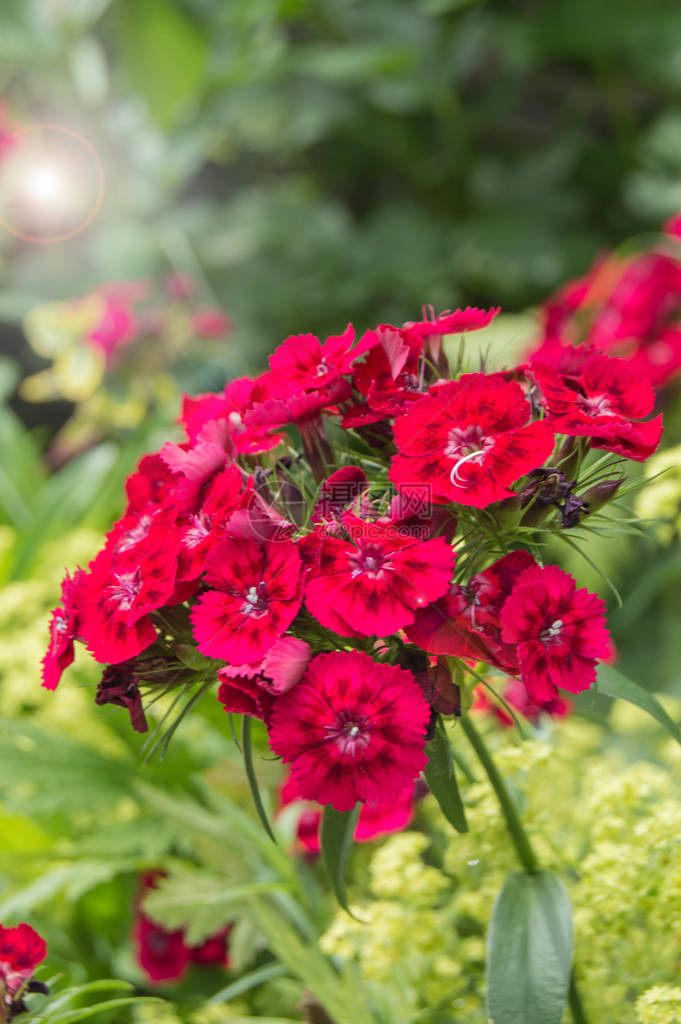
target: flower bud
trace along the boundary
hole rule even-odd
[[[502,533],[515,530],[519,523],[523,513],[521,496],[518,495],[498,502],[490,511],[492,511],[496,522]]]
[[[569,436],[565,438],[558,450],[551,460],[549,465],[559,470],[568,479],[575,477],[580,461],[581,448],[578,438]]]
[[[585,491],[580,497],[582,502],[587,505],[588,509],[587,514],[595,512],[612,500],[615,496],[620,487],[624,482],[626,478],[624,477],[610,479],[601,481]]]

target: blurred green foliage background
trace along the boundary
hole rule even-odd
[[[22,123],[49,121],[75,129],[91,142],[103,162],[107,185],[103,209],[88,231],[59,246],[35,246],[0,235],[2,290],[0,316],[12,323],[37,302],[77,294],[110,279],[149,275],[171,266],[202,274],[204,290],[228,307],[239,328],[231,357],[242,371],[289,332],[330,332],[353,318],[358,325],[413,318],[426,301],[441,309],[472,301],[521,310],[588,265],[597,250],[654,226],[681,205],[681,14],[673,0],[601,0],[527,0],[511,5],[497,0],[5,0],[0,11],[0,93]]]

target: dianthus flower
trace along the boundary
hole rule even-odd
[[[232,326],[230,319],[224,311],[218,307],[205,307],[195,311],[192,316],[191,321],[192,328],[201,338],[208,339],[224,338],[230,331]]]
[[[410,337],[405,331],[385,326],[376,329],[377,343],[370,351],[366,359],[355,367],[353,381],[355,387],[367,404],[358,405],[348,411],[343,420],[343,426],[352,426],[396,415],[403,411],[415,400],[421,397],[427,386],[424,381],[423,343],[420,337]]]
[[[344,636],[361,635],[387,636],[413,622],[415,611],[442,596],[448,588],[454,565],[454,551],[444,538],[421,540],[400,533],[394,524],[365,520],[347,513],[343,519],[343,536],[325,536],[321,539],[306,590],[306,607],[324,626]]]
[[[142,876],[136,910],[136,918],[133,931],[133,938],[137,961],[151,983],[158,984],[180,980],[192,964],[228,966],[228,936],[232,926],[227,926],[197,946],[188,945],[183,928],[170,931],[155,923],[141,909],[142,899],[149,890],[155,888],[158,880],[165,875],[160,871],[151,871]]]
[[[398,453],[393,459],[389,476],[399,489],[406,490],[416,484],[430,486],[433,501],[441,503],[453,502],[480,508],[513,495],[509,485],[546,460],[553,450],[554,433],[546,421],[527,423],[531,410],[518,382],[504,380],[500,375],[470,374],[442,386],[412,405],[409,411],[395,420],[394,432]]]
[[[576,694],[588,688],[596,677],[597,660],[609,657],[612,649],[605,621],[605,606],[602,600],[585,589],[577,589],[575,581],[569,574],[554,566],[528,568],[520,577],[501,612],[502,639],[506,643],[516,645],[516,654],[521,678],[532,701],[539,704],[555,699],[557,687]]]
[[[636,422],[652,411],[655,403],[654,391],[649,383],[634,372],[625,360],[598,355],[586,362],[579,377],[563,378],[550,367],[534,366],[533,372],[543,394],[547,409],[549,423],[557,431],[568,435],[589,437],[591,447],[605,449],[637,461],[643,461],[656,451],[662,432],[662,415],[645,422]]]
[[[80,616],[78,595],[81,583],[86,574],[78,568],[72,577],[67,573],[61,585],[62,604],[52,611],[50,621],[50,640],[48,649],[42,660],[42,684],[46,689],[55,690],[63,672],[74,660],[74,641],[79,631]]]
[[[120,547],[114,543],[106,546],[90,565],[89,572],[83,577],[79,595],[81,607],[81,636],[97,661],[113,664],[130,659],[152,644],[156,638],[156,630],[151,619],[152,612],[177,602],[175,598],[178,549],[177,534],[159,521],[157,529],[152,529],[137,544]]]
[[[259,541],[282,540],[291,536],[295,531],[294,524],[275,509],[256,488],[255,477],[250,477],[240,496],[236,511],[230,516],[227,526],[229,536],[236,539],[246,539]]]
[[[276,696],[287,691],[299,681],[311,656],[311,648],[305,641],[285,635],[274,642],[261,662],[254,665],[228,665],[218,671],[217,676],[220,683],[218,699],[226,712],[251,715],[268,723]]]
[[[175,484],[179,475],[170,469],[159,452],[141,457],[136,470],[127,480],[125,485],[128,501],[127,513],[133,513],[142,514],[161,505],[172,497]]]
[[[197,509],[180,516],[178,524],[180,536],[180,556],[178,580],[194,580],[203,572],[208,555],[225,536],[230,518],[238,508],[242,490],[242,477],[238,467],[232,465],[220,472],[210,481],[200,505]]]
[[[37,982],[31,983],[30,979],[35,969],[45,958],[47,954],[46,944],[30,925],[22,923],[15,927],[5,927],[0,924],[0,1019],[4,1020],[6,1011],[9,1010],[9,1020],[16,1013],[26,1009],[21,998],[21,990],[28,984],[29,989],[34,985],[39,992],[48,990]]]
[[[531,699],[525,687],[519,680],[510,679],[497,702],[482,686],[476,686],[474,693],[473,710],[492,713],[502,726],[509,727],[515,725],[511,712],[516,711],[530,721],[535,721],[546,715],[556,718],[566,717],[572,710],[572,703],[557,696],[549,700],[537,703]]]
[[[205,427],[212,422],[224,425],[228,431],[235,453],[252,454],[267,451],[281,441],[281,435],[271,434],[269,425],[261,426],[245,422],[252,407],[272,396],[268,373],[256,378],[238,378],[228,383],[222,393],[211,393],[194,397],[184,395],[180,420],[185,426],[189,441],[194,444],[205,435]]]
[[[484,310],[474,307],[467,307],[463,310],[459,309],[452,312],[447,311],[433,317],[433,319],[406,323],[403,328],[410,336],[423,339],[436,335],[446,335],[480,329],[488,326],[500,311],[500,307]]]
[[[349,325],[340,336],[331,336],[323,343],[313,334],[292,335],[284,340],[270,357],[269,361],[273,378],[292,390],[317,390],[327,386],[351,371],[353,363],[377,342],[375,332],[368,332],[354,345],[354,328]]]
[[[369,488],[369,481],[364,471],[358,466],[345,466],[329,476],[321,485],[311,518],[313,523],[322,523],[326,531],[333,531],[340,528],[343,514],[359,502],[366,508],[366,501],[362,500]]]
[[[92,344],[101,349],[109,361],[118,348],[130,344],[135,341],[139,334],[139,325],[133,309],[126,294],[102,294],[103,307],[101,316],[97,323],[87,336],[87,340]]]
[[[488,568],[475,576],[465,585],[454,584],[442,598],[416,614],[414,623],[405,629],[407,639],[432,654],[454,656],[475,660],[481,660],[509,671],[517,671],[517,665],[514,648],[502,641],[500,621],[501,610],[523,572],[538,564],[526,550],[517,550],[501,558]]]
[[[543,336],[531,359],[568,373],[599,352],[625,357],[635,372],[649,380],[654,387],[664,386],[681,368],[681,331],[678,326],[681,309],[681,262],[668,252],[651,250],[623,260],[615,256],[599,256],[586,276],[567,284],[545,304],[543,311]]]
[[[354,833],[354,841],[359,842],[369,842],[376,838],[401,831],[407,827],[413,819],[417,784],[408,786],[395,800],[378,803],[367,803],[362,805]],[[282,809],[293,803],[299,803],[301,808],[296,827],[296,837],[298,845],[309,858],[317,856],[321,852],[320,831],[322,816],[322,807],[314,802],[301,800],[296,780],[289,774],[279,791],[280,804]]]
[[[395,799],[416,779],[426,765],[425,742],[430,710],[419,686],[411,673],[401,668],[376,662],[364,653],[353,651],[318,655],[311,661],[303,678],[297,685],[277,699],[269,729],[271,748],[288,764],[302,798],[333,805],[339,811],[349,811],[358,802],[377,802]]]
[[[286,630],[298,612],[302,599],[302,563],[296,546],[289,541],[260,543],[250,540],[230,539],[220,542],[208,559],[204,580],[209,589],[200,596],[191,613],[193,632],[200,652],[206,656],[225,660],[237,665],[261,661],[274,641]]]
[[[304,432],[321,423],[321,413],[326,410],[330,413],[336,412],[336,404],[346,400],[351,392],[350,383],[344,378],[337,378],[330,383],[313,391],[295,390],[287,389],[287,393],[266,399],[261,403],[256,403],[245,419],[248,426],[259,426],[274,429],[289,425],[294,425]]]

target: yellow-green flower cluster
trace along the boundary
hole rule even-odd
[[[681,445],[661,451],[646,462],[644,477],[648,482],[637,498],[635,506],[636,515],[641,518],[655,520],[655,533],[661,543],[670,544],[674,537],[681,534]]]
[[[681,797],[672,771],[649,761],[626,763],[619,753],[603,753],[604,729],[570,718],[542,738],[522,742],[510,731],[500,734],[490,726],[489,742],[498,746],[494,757],[518,804],[542,865],[558,870],[568,887],[574,908],[576,940],[575,963],[589,1019],[634,1024],[680,1021],[681,990],[661,987],[677,975],[681,961]],[[365,980],[388,988],[405,1015],[441,1005],[462,1011],[465,1021],[484,1023],[484,938],[494,900],[507,873],[518,867],[490,785],[480,778],[474,782],[461,781],[470,828],[466,835],[452,833],[432,800],[423,802],[420,822],[432,835],[414,832],[390,838],[373,856],[370,871],[373,900],[355,905],[357,921],[340,912],[323,939],[324,949],[346,961],[356,961]]]
[[[39,568],[31,577],[6,584],[0,588],[0,712],[3,717],[13,717],[27,713],[35,716],[38,722],[43,717],[64,731],[82,735],[82,725],[85,715],[92,721],[95,742],[104,742],[111,732],[107,729],[97,735],[96,717],[91,710],[93,693],[89,687],[61,687],[57,694],[48,693],[41,686],[41,661],[49,640],[48,627],[50,612],[60,601],[60,582],[66,565],[87,564],[102,542],[98,531],[82,529],[65,535],[56,543],[47,544],[41,549]],[[0,557],[11,558],[16,536],[8,527],[0,532]],[[87,657],[79,659],[87,666],[81,680],[95,686],[98,672],[93,672]]]
[[[457,994],[461,988],[461,965],[448,955],[441,931],[446,914],[440,903],[452,883],[441,870],[423,862],[430,844],[426,835],[412,832],[391,837],[373,856],[370,868],[371,889],[376,899],[351,907],[353,918],[344,913],[338,915],[320,942],[323,951],[347,960],[358,959],[365,981],[383,986],[396,1006],[417,1005],[422,996],[426,1005],[431,1006],[450,996]]]
[[[636,1024],[681,1024],[681,988],[668,986],[654,986],[636,1000]]]

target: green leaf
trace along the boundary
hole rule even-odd
[[[56,1014],[40,1015],[41,1024],[72,1024],[89,1019],[103,1012],[127,1006],[144,1004],[167,1005],[164,1001],[156,997],[147,997],[133,996],[103,1001],[97,1005]]]
[[[641,708],[658,721],[681,746],[681,731],[667,713],[654,695],[623,675],[611,666],[602,664],[598,670],[597,691],[613,698],[625,700]]]
[[[448,738],[442,725],[439,721],[434,736],[427,746],[428,763],[425,770],[426,781],[448,822],[459,832],[467,832],[468,828],[464,807],[458,787],[452,754]]]
[[[4,894],[0,904],[0,916],[4,919],[15,917],[28,917],[35,908],[43,905],[51,900],[58,894],[63,894],[69,904],[73,903],[85,893],[121,873],[137,869],[137,861],[133,859],[91,861],[82,859],[71,863],[59,864],[42,871],[40,875],[24,886]]]
[[[205,29],[179,0],[124,0],[122,23],[122,46],[125,66],[133,86],[142,93],[154,118],[163,129],[170,129],[186,113],[191,101],[198,93],[204,79],[208,42]]]
[[[208,1006],[232,1000],[258,986],[288,973],[287,966],[273,962],[256,968],[242,976],[215,994],[206,1004]]]
[[[321,831],[321,844],[324,861],[338,901],[341,907],[349,912],[347,901],[345,877],[347,865],[357,822],[362,805],[358,802],[352,810],[345,812],[339,812],[330,805],[326,806],[323,813]]]
[[[244,714],[242,724],[242,749],[245,768],[255,807],[259,817],[267,833],[275,844],[276,840],[273,832],[261,798],[253,763],[251,733],[251,717]]]
[[[520,872],[509,875],[496,900],[488,933],[487,952],[488,1011],[491,1024],[560,1024],[567,998],[572,958],[573,928],[570,901],[562,882],[553,872],[544,870],[532,875]]]
[[[131,983],[117,979],[101,979],[89,982],[78,985],[70,986],[51,995],[48,1001],[43,1004],[43,1008],[53,1014],[68,1008],[68,1004],[77,998],[81,999],[85,995],[89,996],[96,992],[106,991],[110,992],[118,990],[125,992],[132,992],[134,987]],[[55,981],[61,977],[56,974],[55,979],[40,978],[51,988]]]
[[[231,883],[228,875],[212,873],[205,870],[178,868],[165,878],[159,879],[155,887],[148,892],[144,900],[144,910],[154,920],[168,930],[184,929],[189,945],[199,945],[225,925],[232,917],[237,909],[248,905],[255,896],[284,888],[283,883],[275,881],[253,881],[235,885]]]
[[[268,945],[277,961],[285,965],[293,976],[299,979],[321,1004],[335,1024],[375,1024],[375,1018],[371,1011],[368,994],[355,972],[341,967],[339,971],[335,970],[328,959],[322,954],[316,942],[303,938],[298,930],[292,927],[287,918],[272,902],[256,897],[249,907],[267,939]]]

